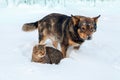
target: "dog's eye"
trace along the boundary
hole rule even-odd
[[[89,26],[91,26],[90,22],[88,25]]]
[[[90,29],[91,32],[93,32],[93,29]]]
[[[81,30],[84,31],[87,29],[85,27],[81,27]]]
[[[97,30],[93,29],[92,32],[95,32]]]
[[[95,32],[95,29],[94,28],[90,28],[91,33],[92,32]]]

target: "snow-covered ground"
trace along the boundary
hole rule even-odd
[[[120,30],[120,16],[119,1],[115,3],[114,2],[108,3],[94,7],[84,7],[68,6],[66,7],[62,6],[58,6],[54,8],[43,7],[37,6],[30,6],[22,5],[18,7],[16,7],[0,8],[0,80],[120,80],[120,47],[119,49],[120,41],[120,36],[119,38]],[[36,21],[40,19],[46,15],[53,12],[62,13],[64,14],[71,15],[71,14],[76,15],[81,15],[93,17],[98,15],[101,14],[101,16],[98,22],[98,26],[97,31],[94,35],[92,40],[88,41],[87,41],[83,44],[79,50],[75,50],[70,47],[67,53],[68,54],[68,58],[63,59],[60,63],[59,65],[51,64],[53,65],[47,64],[43,64],[31,62],[30,63],[31,59],[32,49],[34,45],[38,43],[38,35],[37,31],[29,32],[24,32],[21,30],[22,26],[24,23]]]

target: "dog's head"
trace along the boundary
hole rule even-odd
[[[78,33],[79,37],[83,39],[84,40],[91,40],[92,36],[93,33],[96,32],[97,26],[97,21],[100,16],[100,15],[96,17],[90,18],[91,17],[79,16],[75,16],[71,15],[72,19],[73,26],[77,33]]]

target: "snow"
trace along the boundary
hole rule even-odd
[[[76,5],[70,6],[71,4],[67,5],[66,7],[62,6],[58,6],[54,8],[44,7],[36,5],[31,6],[23,5],[16,7],[0,8],[0,31],[1,35],[0,42],[0,80],[49,80],[101,80],[120,80],[120,48],[119,50],[120,38],[119,36],[120,32],[120,26],[119,28],[120,23],[119,21],[120,17],[119,12],[120,14],[119,4],[119,0],[118,2],[114,2],[99,4],[95,7],[78,7],[76,9]],[[101,16],[98,22],[98,26],[97,31],[93,36],[93,39],[84,43],[79,50],[75,50],[70,47],[67,52],[67,58],[66,58],[61,61],[59,65],[51,64],[53,65],[47,64],[43,64],[31,62],[31,58],[32,50],[33,46],[38,43],[38,35],[37,30],[32,32],[23,32],[21,28],[24,23],[37,21],[46,15],[53,12],[61,13],[69,15],[73,14],[74,15],[81,15],[93,17],[98,15],[101,14]],[[50,46],[50,40],[46,41]],[[78,6],[79,3],[77,3],[77,7]],[[112,4],[114,5],[109,5]]]

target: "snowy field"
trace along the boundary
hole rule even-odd
[[[41,7],[37,5],[31,6],[21,5],[17,7],[14,7],[0,8],[0,80],[120,80],[120,35],[119,37],[120,31],[120,8],[119,4],[120,2],[119,0],[116,2],[106,2],[102,4],[97,3],[96,7],[91,6],[89,7],[83,6],[85,7],[79,6],[79,2],[75,5],[60,6],[60,5],[53,8],[45,7]],[[21,28],[24,23],[37,21],[46,15],[53,12],[66,14],[69,15],[73,14],[74,15],[81,15],[93,17],[98,15],[100,14],[101,16],[98,21],[98,25],[97,32],[93,35],[93,39],[84,43],[79,50],[74,50],[71,46],[68,50],[67,55],[68,57],[62,60],[59,65],[51,64],[53,65],[47,64],[43,64],[31,62],[30,63],[31,59],[32,49],[34,45],[38,43],[38,35],[37,30],[32,32],[23,32]],[[50,40],[46,41],[50,44]]]

